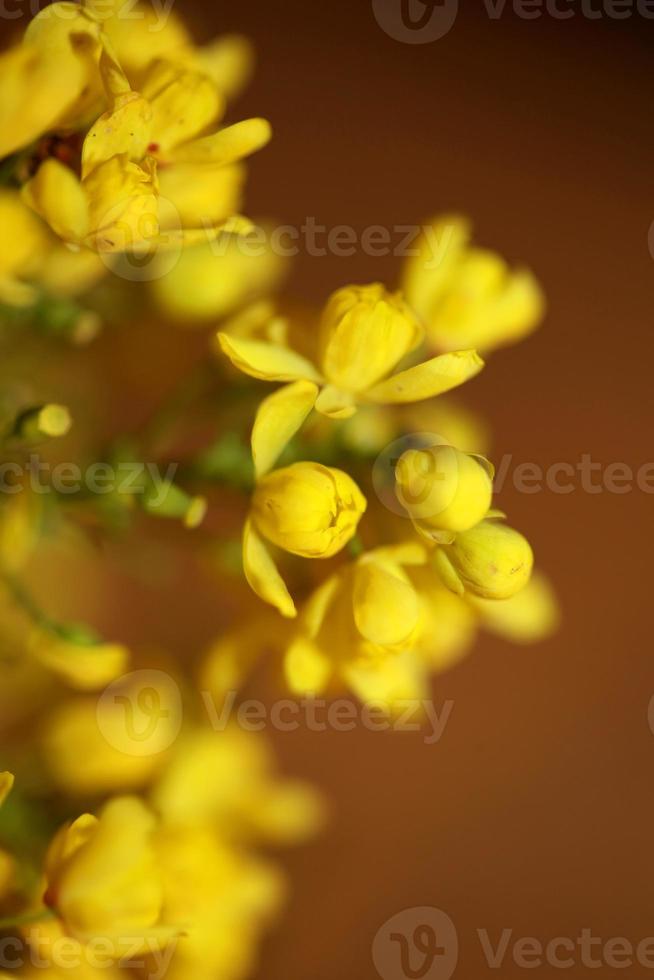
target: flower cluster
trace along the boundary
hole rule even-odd
[[[280,776],[269,741],[229,720],[209,726],[205,696],[224,709],[271,658],[286,696],[332,695],[343,690],[394,715],[408,700],[423,705],[434,677],[468,653],[480,628],[521,643],[535,642],[556,628],[558,610],[551,586],[534,564],[531,546],[495,506],[487,425],[448,394],[476,377],[493,350],[527,336],[542,320],[544,300],[535,276],[472,244],[468,221],[454,214],[433,219],[394,284],[345,285],[316,311],[279,292],[286,264],[269,249],[254,257],[241,248],[255,226],[240,214],[247,157],[269,142],[271,126],[259,117],[223,125],[227,110],[251,74],[253,54],[246,40],[233,35],[199,46],[174,11],[153,31],[154,8],[126,0],[62,0],[40,10],[16,44],[0,56],[0,330],[0,713],[0,929],[21,944],[25,979],[35,958],[54,980],[63,974],[58,952],[63,941],[81,980],[114,977],[124,968],[145,978],[200,976],[242,980],[253,972],[262,935],[283,905],[287,879],[265,848],[304,843],[323,828],[323,799],[308,783]],[[137,270],[151,260],[151,275],[122,276],[120,262],[129,257]]]

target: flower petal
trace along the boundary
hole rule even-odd
[[[82,155],[82,178],[86,177],[99,164],[118,154],[126,154],[128,159],[137,162],[144,157],[150,138],[152,111],[148,102],[136,93],[131,92],[117,99],[112,110],[102,114],[91,128],[84,140]]]
[[[167,157],[174,148],[192,139],[217,120],[224,110],[224,102],[212,81],[202,73],[184,68],[162,60],[154,65],[142,90],[144,95],[152,104],[152,138],[157,144],[157,152]]]
[[[328,685],[332,672],[332,665],[329,659],[309,637],[299,636],[289,647],[284,660],[284,671],[287,682],[292,692],[298,695],[322,693]]]
[[[257,479],[270,470],[289,441],[300,428],[314,406],[318,392],[318,386],[310,381],[300,380],[278,390],[264,400],[258,409],[251,437],[252,452]]]
[[[253,590],[259,597],[277,608],[281,614],[287,618],[294,618],[297,614],[295,606],[286,586],[281,577],[267,548],[248,520],[245,525],[243,537],[243,562],[246,579]]]
[[[225,128],[211,135],[193,141],[177,148],[173,156],[174,161],[182,163],[208,163],[224,165],[233,163],[264,147],[272,138],[272,128],[266,119],[252,118]]]
[[[407,578],[402,576],[399,566],[384,565],[374,560],[359,562],[356,570],[353,597],[353,610],[355,622],[360,633],[373,644],[386,647],[398,645],[406,641],[418,624],[419,606],[417,593]]]
[[[80,182],[72,170],[54,158],[48,158],[40,167],[35,175],[22,189],[23,199],[49,224],[56,234],[65,240],[78,243],[86,236],[89,225],[89,212],[86,194]]]
[[[438,356],[398,374],[377,385],[367,392],[367,398],[375,402],[399,404],[423,400],[445,392],[462,384],[479,373],[485,365],[475,350],[468,350],[449,353]]]
[[[222,350],[236,368],[248,375],[261,380],[278,381],[312,380],[318,382],[322,379],[312,364],[306,359],[292,350],[278,345],[256,340],[237,338],[222,332],[216,335]]]
[[[331,385],[327,385],[321,391],[316,402],[316,410],[320,413],[332,419],[344,419],[351,418],[356,412],[356,405],[354,397],[351,393],[343,391]]]

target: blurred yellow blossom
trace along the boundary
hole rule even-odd
[[[46,891],[44,901],[56,914],[67,933],[84,943],[99,937],[112,941],[115,959],[151,948],[151,943],[164,947],[179,934],[179,928],[162,923],[164,895],[162,875],[154,846],[155,818],[141,801],[134,797],[117,797],[106,804],[98,818],[87,813],[61,829],[51,843],[45,862]]]
[[[30,652],[39,662],[73,687],[80,690],[96,690],[123,674],[129,661],[129,651],[124,645],[99,641],[84,631],[71,638],[49,629],[36,628],[33,632],[29,642]]]
[[[319,794],[306,783],[279,779],[274,772],[274,760],[267,742],[256,734],[229,725],[222,731],[188,731],[177,743],[174,755],[152,792],[153,804],[167,827],[186,827],[211,826],[226,839],[234,841],[265,840],[277,843],[293,843],[312,837],[323,824],[324,808]]]
[[[474,347],[483,352],[521,340],[538,326],[544,315],[544,298],[541,288],[532,273],[523,269],[513,271],[498,254],[469,245],[471,234],[469,221],[454,214],[435,219],[419,239],[416,254],[406,261],[401,284],[407,301],[424,325],[430,346],[438,350],[454,350],[464,347]]]

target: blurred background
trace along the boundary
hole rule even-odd
[[[227,30],[245,32],[256,44],[260,65],[238,112],[266,115],[273,123],[276,139],[251,165],[249,212],[301,225],[308,215],[325,225],[417,224],[433,213],[459,209],[473,217],[477,241],[533,269],[544,284],[550,309],[542,330],[522,345],[498,353],[463,397],[493,424],[495,458],[509,452],[517,462],[578,462],[584,453],[598,463],[625,462],[635,468],[654,458],[651,442],[654,266],[647,234],[654,215],[650,94],[654,23],[641,18],[588,20],[578,12],[572,20],[520,19],[508,9],[491,21],[481,3],[465,4],[448,35],[425,45],[399,43],[382,31],[367,0],[307,4],[298,0],[271,0],[265,3],[189,3],[187,13],[200,37]],[[315,779],[333,800],[332,830],[319,843],[290,856],[294,898],[281,926],[264,948],[261,978],[366,980],[376,976],[370,946],[383,921],[403,909],[429,904],[447,912],[459,931],[459,977],[478,978],[488,971],[475,930],[487,927],[493,940],[507,927],[519,936],[576,938],[586,926],[597,936],[639,939],[653,934],[654,741],[646,713],[654,688],[650,616],[652,497],[637,490],[627,493],[518,494],[507,484],[498,502],[529,535],[541,565],[554,579],[562,601],[565,623],[556,639],[527,650],[483,637],[472,656],[435,683],[435,702],[455,701],[442,741],[430,747],[410,734],[276,734],[285,767]],[[399,259],[299,255],[290,286],[301,297],[318,302],[344,281],[396,281]],[[501,972],[505,978],[524,974],[507,956]],[[544,965],[537,974],[559,976],[560,970]],[[635,965],[629,975],[650,972]]]
[[[222,2],[185,1],[182,13],[201,40],[226,31],[249,35],[258,50],[258,75],[235,111],[271,119],[275,141],[251,163],[247,214],[301,227],[309,217],[325,226],[415,225],[442,211],[463,211],[474,220],[476,241],[537,272],[549,299],[546,323],[528,342],[493,355],[485,373],[465,390],[465,402],[483,413],[494,429],[494,457],[541,464],[626,463],[635,470],[654,459],[651,445],[654,264],[647,237],[654,215],[650,94],[653,23],[635,13],[626,19],[576,17],[521,19],[507,5],[499,18],[491,20],[482,2],[466,5],[445,37],[423,45],[402,43],[383,32],[369,0]],[[331,801],[331,826],[318,842],[282,856],[294,884],[289,909],[263,948],[260,980],[366,980],[377,976],[370,953],[376,932],[394,914],[420,905],[442,908],[457,926],[460,949],[457,977],[479,978],[487,972],[476,930],[487,929],[495,943],[505,928],[520,936],[577,938],[585,927],[604,940],[623,936],[635,943],[654,934],[653,895],[654,737],[648,725],[648,704],[654,692],[650,623],[652,495],[641,491],[588,493],[577,479],[574,493],[517,493],[508,480],[498,502],[533,542],[539,564],[555,582],[563,607],[563,627],[555,639],[526,650],[483,636],[472,655],[434,683],[435,704],[455,703],[442,740],[433,746],[412,734],[271,732],[285,772],[316,782]],[[184,615],[163,617],[156,582],[146,591],[118,584],[94,619],[115,632],[117,617],[130,622],[128,641],[160,640],[183,655],[213,637],[227,598],[201,591],[184,567],[173,582]],[[351,257],[298,255],[288,285],[295,297],[317,304],[343,282],[397,281],[401,259],[357,254]],[[127,328],[100,342],[102,381],[136,410],[145,361],[152,353],[153,331]],[[206,340],[194,334],[166,334],[159,341],[159,366],[168,364],[170,377],[192,364]],[[69,393],[73,411],[96,376]],[[508,955],[501,971],[504,979],[523,975]],[[84,352],[70,355],[70,377],[84,364]],[[81,577],[76,588],[94,593],[94,582]],[[539,976],[559,975],[553,966],[543,966]],[[58,602],[71,602],[62,585]],[[630,976],[650,972],[635,965]]]

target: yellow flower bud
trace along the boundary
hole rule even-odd
[[[339,552],[354,535],[360,519],[366,509],[367,502],[355,482],[342,471],[311,462],[300,462],[268,474],[260,481],[253,495],[252,516],[259,531],[272,542],[287,551],[304,557],[327,558]]]
[[[380,283],[364,286],[349,286],[336,291],[331,297],[324,310],[321,329],[321,348],[323,372],[328,381],[338,388],[353,392],[365,391],[386,376],[406,354],[419,344],[423,335],[422,329],[411,311],[398,294],[388,293]]]
[[[529,582],[533,565],[533,553],[528,541],[518,532],[495,520],[485,520],[470,530],[458,535],[453,543],[439,549],[436,554],[436,565],[446,585],[459,595],[469,591],[478,596],[490,599],[507,599],[519,592]]]
[[[396,468],[396,492],[398,499],[422,531],[428,534],[439,531],[458,533],[472,528],[484,518],[490,508],[492,496],[492,483],[489,471],[478,458],[467,454],[447,445],[437,445],[425,449],[409,450],[401,457]]]

